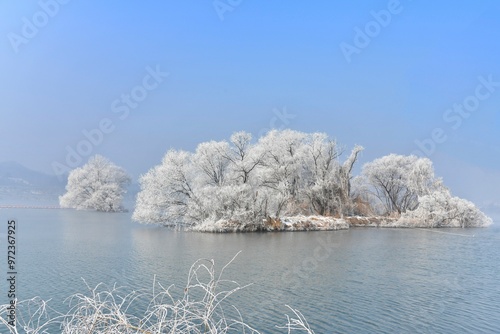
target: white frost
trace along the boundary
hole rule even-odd
[[[89,209],[108,212],[114,212],[123,210],[122,203],[123,197],[126,191],[126,185],[130,182],[130,178],[122,168],[115,165],[107,159],[99,155],[90,158],[87,164],[79,168],[74,169],[69,175],[66,188],[67,192],[59,198],[60,206],[64,208]]]

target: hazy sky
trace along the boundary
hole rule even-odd
[[[454,193],[482,204],[491,201],[500,202],[500,6],[496,0],[437,1],[290,1],[236,0],[119,2],[113,1],[42,0],[38,2],[0,1],[0,161],[16,161],[36,170],[54,174],[54,166],[67,165],[68,150],[74,150],[85,162],[89,154],[103,154],[137,177],[159,162],[169,147],[193,150],[200,141],[227,139],[234,131],[245,130],[257,136],[272,127],[286,127],[307,132],[326,132],[350,149],[356,143],[367,148],[360,159],[361,164],[390,153],[409,154],[417,150],[434,161],[437,172]]]

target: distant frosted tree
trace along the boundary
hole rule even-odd
[[[123,211],[122,203],[123,197],[126,192],[126,186],[130,183],[130,178],[122,168],[117,166],[102,156],[97,155],[90,158],[87,164],[70,172],[65,194],[59,198],[60,206],[64,208],[86,209],[90,209],[107,212]]]
[[[419,197],[419,205],[417,209],[409,211],[402,215],[402,219],[416,219],[420,222],[424,222],[427,227],[481,227],[490,225],[493,221],[482,212],[471,202],[457,197],[453,197],[448,190],[444,187],[429,194]]]
[[[419,158],[415,156],[406,156],[391,154],[375,160],[363,166],[361,182],[366,184],[366,188],[377,198],[381,201],[387,214],[394,213],[400,214],[409,210],[415,210],[418,206],[418,200],[419,196],[427,195],[441,186],[441,181],[435,177],[432,162],[426,158]]]

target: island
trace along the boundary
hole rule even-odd
[[[140,178],[141,190],[138,194],[132,219],[141,223],[183,227],[191,231],[214,232],[302,231],[315,230],[336,230],[362,226],[410,228],[435,228],[448,227],[463,228],[488,226],[493,222],[471,202],[454,196],[439,177],[435,176],[433,162],[427,157],[391,154],[364,164],[359,175],[353,175],[354,167],[364,147],[356,145],[344,159],[344,147],[324,133],[305,133],[288,129],[284,130],[272,130],[254,142],[248,132],[235,132],[228,141],[213,141],[200,143],[194,152],[172,149],[167,152],[160,164],[152,168]]]

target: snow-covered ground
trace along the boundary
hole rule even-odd
[[[392,228],[427,228],[444,227],[457,228],[461,227],[458,221],[450,221],[450,223],[445,225],[440,225],[436,222],[427,221],[420,219],[403,217],[399,218],[377,216],[371,217],[363,217],[359,216],[339,218],[318,216],[291,216],[277,219],[269,219],[264,221],[260,224],[250,223],[242,223],[237,221],[219,220],[215,222],[207,221],[189,228],[190,231],[219,233],[236,232],[256,232],[279,231],[323,231],[346,230],[352,227],[369,227]],[[491,224],[487,221],[483,222],[479,222],[476,227],[486,227]]]
[[[193,231],[222,233],[227,232],[246,232],[269,231],[323,231],[344,230],[349,228],[349,223],[343,219],[339,218],[316,216],[291,216],[278,219],[269,219],[259,224],[251,223],[247,224],[235,221],[221,220],[214,223],[208,221],[189,229]]]

